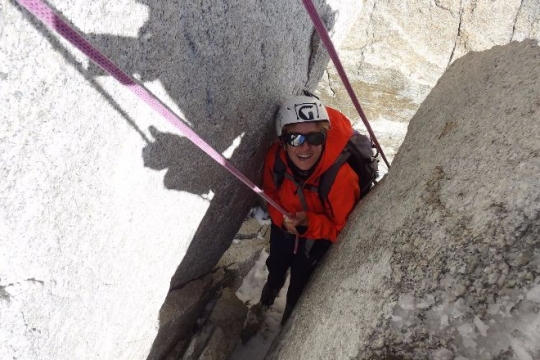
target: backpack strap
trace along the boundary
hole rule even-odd
[[[280,156],[280,147],[277,147],[275,154],[275,158],[272,176],[273,174],[273,179],[274,185],[278,188],[280,187],[283,182],[286,171],[286,166]]]
[[[329,193],[334,182],[338,172],[342,165],[346,163],[348,159],[351,155],[347,147],[346,147],[339,156],[331,167],[320,176],[319,183],[319,196],[323,204],[325,204],[327,200]]]
[[[281,185],[285,177],[293,182],[296,185],[298,193],[298,189],[307,189],[318,194],[319,190],[317,187],[300,182],[287,172],[286,171],[286,166],[281,157],[280,156],[280,149],[279,147],[275,153],[275,158],[273,170],[273,180],[274,184],[278,189]],[[304,196],[299,194],[304,210],[308,211]]]
[[[304,182],[300,182],[296,179],[290,174],[286,172],[282,176],[288,179],[294,183],[296,187],[296,193],[300,200],[302,207],[304,211],[308,211],[308,208],[306,200],[302,189],[306,189],[313,192],[318,193],[319,189],[316,187],[312,185],[306,184]]]

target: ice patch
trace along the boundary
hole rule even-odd
[[[414,303],[415,299],[413,295],[411,294],[403,294],[405,295],[400,295],[399,298],[398,303],[401,308],[405,310],[414,310],[415,306]]]
[[[526,296],[527,300],[537,303],[540,303],[540,285],[537,285],[528,291]]]
[[[286,302],[286,294],[289,283],[289,276],[287,279],[279,295],[272,306],[266,311],[264,322],[260,331],[256,334],[245,344],[239,343],[230,357],[229,360],[262,360],[266,355],[274,339],[279,333],[281,328],[280,323]],[[269,254],[263,249],[259,258],[253,267],[244,279],[241,286],[236,293],[237,297],[250,307],[259,301],[263,287],[266,281],[268,273],[265,264],[265,262]]]
[[[473,321],[481,335],[485,337],[487,336],[487,331],[489,328],[489,326],[483,323],[478,316],[475,316]]]
[[[445,348],[442,348],[432,351],[431,356],[432,354],[432,360],[452,360],[454,357],[452,351],[449,350]]]
[[[250,212],[250,216],[256,219],[260,225],[270,225],[271,221],[268,212],[263,209],[260,207],[253,207]]]
[[[447,293],[435,295],[425,295],[423,299],[415,298],[411,292],[399,295],[390,315],[392,331],[406,343],[412,340],[420,324],[433,336],[449,339],[451,346],[452,356],[442,348],[432,351],[432,359],[492,359],[510,350],[514,360],[521,360],[540,359],[540,285],[536,284],[530,289],[517,289],[509,295],[496,299],[495,303],[489,304],[486,312],[481,314],[475,313],[475,306],[470,305],[464,298],[459,298],[455,301],[451,301],[450,286]],[[434,299],[440,299],[441,303],[437,304]]]

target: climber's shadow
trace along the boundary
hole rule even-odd
[[[187,139],[178,135],[157,130],[154,126],[150,126],[148,130],[152,136],[149,143],[143,148],[142,154],[145,167],[160,171],[167,169],[163,181],[165,188],[172,190],[185,191],[204,197],[209,193],[212,188],[212,178],[210,175],[222,170],[212,161],[205,161],[203,152]],[[193,159],[197,159],[198,164],[195,164],[179,154],[191,154]]]
[[[204,260],[209,261],[216,254],[222,254],[226,250],[230,243],[216,240],[217,236],[226,236],[232,240],[238,229],[232,228],[228,229],[218,224],[226,224],[232,221],[236,221],[240,224],[255,199],[255,195],[252,191],[185,137],[171,133],[158,131],[155,127],[150,127],[149,130],[153,138],[142,150],[144,166],[159,171],[166,170],[163,182],[165,187],[170,190],[183,191],[195,194],[208,201],[209,205],[204,217],[199,224],[188,249],[171,280],[171,290],[183,286],[187,282],[200,276],[203,269]],[[257,184],[262,162],[243,166],[241,170],[249,176]],[[179,215],[190,213],[189,206],[176,209]],[[254,151],[246,145],[240,144],[236,151]],[[263,153],[262,149],[257,149],[253,155],[262,159]],[[237,215],[237,209],[246,209]],[[227,211],[232,206],[235,210]],[[238,219],[230,220],[236,215]]]
[[[241,209],[245,207],[246,211],[238,214],[242,218],[246,216],[247,210],[255,200],[255,196],[253,192],[186,138],[172,133],[162,132],[151,126],[149,131],[154,139],[143,148],[144,165],[149,168],[160,171],[166,170],[164,177],[164,185],[167,189],[187,192],[198,195],[208,200],[209,206],[203,218],[199,224],[187,251],[171,279],[171,291],[181,288],[188,282],[198,277],[203,269],[200,265],[203,259],[207,259],[216,254],[221,254],[227,250],[229,243],[222,241],[216,241],[216,238],[224,236],[232,240],[237,230],[233,228],[228,229],[220,224],[231,222],[231,217]],[[180,324],[177,328],[172,328],[174,321],[163,308],[170,308],[170,302],[175,302],[167,297],[159,313],[159,319],[160,327],[149,354],[148,359],[163,359],[168,352],[192,330]],[[254,163],[249,173],[246,167],[242,169],[245,174],[258,174],[261,164]],[[186,214],[190,212],[189,205],[174,210],[180,214]],[[237,151],[248,151],[247,145],[240,145]],[[259,157],[263,156],[261,148],[253,156]],[[251,143],[249,139],[242,143]],[[251,177],[253,181],[258,182],[256,178]]]

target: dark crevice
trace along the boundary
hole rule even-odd
[[[374,33],[369,31],[371,27],[373,22],[373,18],[375,11],[376,5],[376,1],[374,1],[370,12],[369,15],[368,23],[366,27],[366,39],[369,39],[364,46],[362,46],[360,50],[361,58],[361,59],[363,63],[365,58],[364,56],[364,52],[367,47],[373,45],[374,41]]]
[[[461,0],[459,14],[459,21],[456,38],[455,39],[454,46],[450,55],[449,60],[447,64],[446,69],[450,66],[454,58],[455,53],[459,39],[461,35],[461,31],[463,20],[464,9],[463,4],[463,0]]]
[[[222,268],[214,268],[211,272],[204,274],[196,278],[194,278],[184,283],[179,284],[174,286],[169,289],[169,293],[183,289],[185,287],[191,283],[201,280],[207,276],[214,274]]]
[[[321,40],[319,35],[316,29],[314,28],[311,36],[310,45],[310,53],[308,63],[307,75],[308,79],[309,80],[311,72],[315,63],[317,53],[320,46]]]
[[[448,7],[446,7],[440,3],[440,1],[435,0],[435,3],[436,7],[440,8],[444,10],[452,12],[450,11],[452,10]]]
[[[25,280],[33,283],[38,283],[42,285],[44,285],[44,281],[35,279],[36,278],[29,278]]]
[[[328,84],[328,87],[332,93],[332,97],[335,97],[336,95],[336,93],[332,86],[332,83],[330,73],[329,71],[326,71]]]
[[[513,25],[512,32],[510,39],[511,42],[514,38],[515,33],[516,29],[516,25],[520,14],[523,6],[523,0],[520,3],[519,7],[516,13],[516,15],[514,19]]]

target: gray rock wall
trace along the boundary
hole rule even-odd
[[[540,40],[540,3],[535,0],[469,0],[401,1],[365,0],[354,24],[339,50],[340,57],[367,116],[380,139],[387,154],[392,158],[402,141],[406,132],[406,125],[439,78],[452,62],[470,51],[482,51],[497,45],[503,45],[515,40],[533,39]],[[334,67],[330,64],[317,90],[325,102],[341,110],[353,120],[360,119]]]
[[[511,359],[527,360],[540,358],[540,183],[540,86],[540,48],[535,40],[495,47],[484,52],[472,52],[455,61],[441,78],[409,124],[409,131],[388,175],[356,209],[341,237],[320,267],[268,358],[284,360],[293,359]]]
[[[161,325],[157,316],[170,287],[179,288],[209,272],[229,245],[255,197],[247,188],[217,165],[156,114],[59,37],[32,18],[12,0],[0,0],[0,302],[0,359],[145,359]],[[79,2],[54,0],[49,2],[127,73],[132,74],[189,123],[198,134],[226,156],[253,180],[258,182],[262,158],[272,136],[272,120],[277,101],[317,82],[328,60],[313,35],[313,29],[300,2],[277,1],[180,1],[135,0]],[[342,34],[356,10],[353,1],[316,2],[336,34]]]

